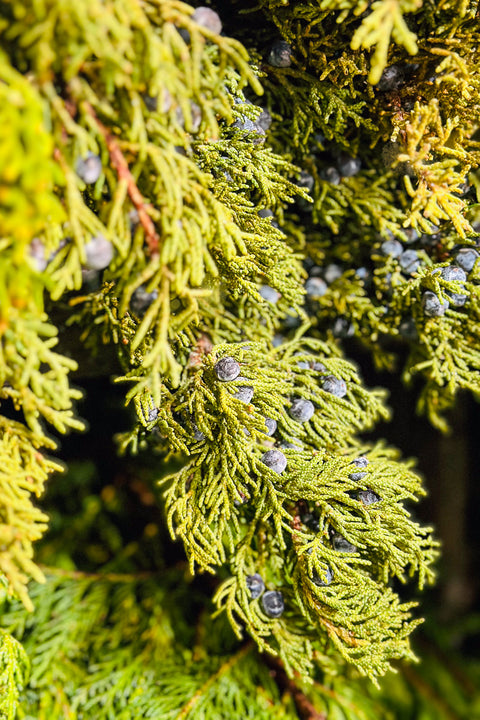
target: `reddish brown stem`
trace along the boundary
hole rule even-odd
[[[294,680],[288,677],[280,661],[275,657],[268,655],[266,657],[267,663],[272,669],[272,674],[280,689],[285,690],[290,694],[295,704],[300,720],[328,720],[325,713],[317,711],[311,702],[299,687],[295,684]]]
[[[127,181],[127,192],[138,214],[140,224],[144,227],[146,241],[151,256],[158,254],[159,238],[152,220],[148,212],[150,204],[146,203],[129,168],[126,160],[121,150],[115,137],[105,125],[98,118],[92,106],[86,103],[88,111],[94,119],[105,140],[110,157],[111,163],[117,172],[119,179]]]

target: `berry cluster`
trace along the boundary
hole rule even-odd
[[[246,584],[252,599],[257,599],[261,597],[262,608],[267,616],[274,619],[278,618],[283,614],[285,607],[283,595],[281,591],[269,590],[265,591],[265,584],[261,576],[257,573],[246,577]]]

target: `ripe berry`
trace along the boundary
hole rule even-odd
[[[292,62],[292,49],[290,44],[283,40],[277,41],[271,46],[267,56],[267,62],[272,66],[280,68],[285,68],[290,66]]]
[[[385,68],[375,88],[381,92],[385,92],[393,90],[399,87],[404,80],[404,74],[398,65],[392,65],[392,66]]]
[[[337,169],[332,166],[324,168],[320,171],[320,177],[327,182],[333,185],[338,185],[341,181],[341,176]]]
[[[335,375],[330,375],[323,379],[323,385],[322,383],[323,390],[332,394],[337,397],[341,398],[345,396],[347,392],[347,389],[345,381],[334,376]]]
[[[368,460],[365,456],[361,456],[350,463],[360,468],[365,468],[368,464]],[[365,477],[367,473],[363,472],[356,472],[349,474],[349,478],[354,481],[358,481]]]
[[[335,263],[330,263],[325,267],[324,272],[324,278],[327,283],[330,284],[341,277],[342,277],[343,273],[342,267]]]
[[[421,264],[421,260],[419,259],[417,251],[410,249],[402,253],[399,259],[399,264],[405,274],[412,275],[417,272]]]
[[[279,450],[275,449],[271,449],[263,454],[261,458],[261,462],[275,472],[279,474],[283,473],[287,465],[287,460],[284,454]]]
[[[273,304],[277,303],[281,296],[279,292],[273,288],[267,285],[262,285],[259,289],[259,293],[263,299]]]
[[[310,277],[305,284],[305,290],[308,297],[320,297],[324,295],[327,291],[328,287],[325,281],[318,277]]]
[[[312,402],[303,398],[298,398],[293,401],[289,411],[290,416],[296,421],[302,423],[306,422],[310,420],[314,414],[315,408]]]
[[[296,442],[282,441],[279,446],[283,448],[284,449],[289,449],[297,451],[302,451],[303,449],[302,445],[297,441]]]
[[[218,14],[213,10],[207,7],[201,6],[194,11],[191,19],[199,25],[217,34],[220,34],[222,30],[222,23]]]
[[[93,270],[103,270],[109,265],[113,258],[114,254],[113,244],[102,235],[99,235],[94,237],[85,245],[86,261],[86,268]]]
[[[461,267],[450,265],[442,268],[440,272],[441,277],[446,281],[449,282],[453,281],[462,282],[462,283],[466,281],[467,277],[465,270]]]
[[[158,408],[154,407],[148,410],[147,422],[152,422],[157,419],[159,411]]]
[[[446,295],[447,294],[449,298],[450,304],[455,307],[463,307],[467,300],[467,295],[447,291]]]
[[[318,586],[322,587],[330,585],[333,579],[333,572],[329,566],[326,566],[325,572],[321,575],[313,568],[311,579],[314,584]]]
[[[272,121],[272,117],[270,113],[266,108],[262,108],[262,113],[258,117],[256,121],[259,127],[266,132],[270,128]]]
[[[427,317],[439,317],[444,315],[449,306],[448,300],[441,301],[439,297],[433,291],[424,291],[422,298],[422,306],[424,313]]]
[[[357,552],[357,547],[351,543],[338,533],[334,532],[331,536],[333,547],[335,551],[349,553]]]
[[[364,505],[368,505],[376,503],[381,501],[381,498],[376,493],[369,489],[365,490],[362,490],[357,493],[357,499],[361,501]]]
[[[265,433],[269,436],[271,436],[276,432],[277,426],[277,422],[274,418],[265,417],[265,424],[267,429],[267,433]]]
[[[254,393],[254,388],[251,386],[241,386],[236,389],[233,396],[237,399],[245,403],[250,403],[253,397]]]
[[[385,256],[397,258],[401,256],[403,252],[403,246],[398,240],[390,239],[383,242],[380,247],[380,252]]]
[[[233,357],[227,356],[220,359],[214,366],[214,370],[218,380],[225,382],[237,379],[240,374],[240,365]]]
[[[102,165],[100,157],[89,151],[85,157],[77,160],[76,169],[77,175],[87,184],[94,184],[100,177],[102,170]]]
[[[284,603],[283,594],[279,591],[267,591],[263,594],[261,602],[264,611],[269,618],[278,618],[284,613]]]
[[[457,251],[455,259],[455,263],[467,273],[468,273],[472,270],[479,255],[478,251],[473,248],[462,248]]]
[[[347,318],[343,317],[337,317],[332,326],[332,332],[335,337],[344,338],[350,337],[354,335],[355,330],[353,325]]]
[[[143,315],[158,296],[157,290],[153,290],[152,292],[147,292],[144,285],[140,285],[133,293],[130,302],[130,307],[136,315]]]
[[[250,593],[252,599],[256,599],[261,596],[265,589],[265,584],[261,576],[257,573],[246,577],[246,586]]]
[[[194,437],[195,441],[203,441],[205,438],[205,436],[203,432],[199,430],[197,426],[194,423]]]
[[[343,177],[351,177],[357,174],[360,170],[361,166],[361,162],[359,158],[355,158],[348,155],[347,153],[341,152],[338,157],[336,161],[336,166],[338,170]]]

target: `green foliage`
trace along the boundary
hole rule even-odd
[[[8,720],[153,717],[191,720],[224,717],[391,717],[390,709],[359,676],[378,682],[396,660],[415,660],[409,637],[420,621],[403,585],[414,578],[420,589],[433,581],[438,544],[410,512],[410,504],[426,493],[418,476],[396,451],[362,437],[389,416],[383,389],[368,390],[350,356],[352,336],[367,348],[378,368],[394,369],[399,347],[405,383],[423,378],[418,405],[440,429],[459,389],[480,395],[478,261],[463,282],[445,280],[440,270],[454,261],[458,243],[476,248],[478,209],[470,183],[478,186],[480,102],[477,3],[465,1],[380,0],[262,1],[253,8],[239,0],[226,3],[224,33],[214,32],[189,5],[175,0],[0,0],[0,208],[0,571],[5,590],[0,647],[0,714]],[[57,447],[49,432],[62,434],[85,427],[76,412],[77,378],[108,373],[135,412],[117,438],[126,469],[110,481],[82,459],[64,484],[55,474],[50,506],[52,532],[39,551],[40,564],[59,565],[45,573],[34,560],[33,545],[46,530],[48,515],[31,502],[42,495],[47,476],[63,468],[45,455]],[[273,619],[248,589],[246,578],[256,572],[285,599],[285,613]],[[418,264],[411,273],[382,243],[395,238],[417,251]],[[291,63],[279,68],[268,63],[269,43],[279,35],[292,45]],[[452,303],[443,316],[428,317],[421,302],[427,290]],[[219,381],[214,366],[223,357],[235,358],[242,372],[231,382]],[[312,418],[301,424],[292,417],[291,403],[299,397],[313,404]],[[274,448],[284,453],[287,468],[279,474],[265,464],[264,453]],[[170,560],[171,544],[162,528],[181,541],[189,565]],[[99,173],[90,183],[78,163],[93,154]],[[325,292],[314,295],[304,286],[308,275],[325,278]],[[91,243],[102,238],[108,258],[91,263]],[[330,375],[346,384],[345,395],[327,392]],[[368,460],[364,473],[351,473],[360,455]],[[237,396],[245,386],[254,393],[247,403]],[[277,422],[275,433],[267,434],[266,417]],[[465,295],[465,305],[454,304],[452,294]],[[145,523],[146,507],[158,513]],[[350,549],[335,545],[339,535]]]

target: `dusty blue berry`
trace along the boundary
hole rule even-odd
[[[357,499],[361,501],[364,505],[368,505],[376,503],[381,501],[381,498],[374,492],[370,489],[362,490],[357,493]]]
[[[345,396],[347,392],[347,387],[345,381],[342,379],[340,379],[333,375],[330,375],[323,379],[322,387],[325,391],[330,393],[337,397],[341,398]]]
[[[102,164],[99,156],[90,152],[83,158],[78,159],[76,166],[76,174],[87,184],[92,184],[96,183],[100,176],[102,171]]]
[[[398,240],[390,239],[383,242],[380,247],[380,251],[384,256],[397,258],[401,256],[403,252],[403,246]]]
[[[439,317],[444,315],[449,306],[449,302],[447,300],[441,301],[439,297],[432,291],[424,291],[422,298],[422,306],[424,313],[427,317]]]
[[[237,399],[245,403],[250,403],[253,397],[254,393],[254,388],[251,386],[239,386],[234,393],[233,396]]]
[[[91,270],[103,270],[109,265],[113,258],[114,254],[114,249],[112,243],[101,234],[95,237],[94,237],[85,245],[86,267]]]
[[[259,293],[263,299],[273,304],[276,304],[281,296],[279,292],[273,288],[267,285],[262,285],[259,289]]]
[[[159,411],[158,408],[154,407],[148,410],[147,420],[148,422],[152,422],[157,419]]]
[[[355,331],[353,325],[347,318],[343,317],[337,317],[332,326],[332,332],[335,337],[341,338],[345,338],[353,336]]]
[[[195,424],[193,426],[194,430],[194,437],[195,441],[203,441],[205,438],[205,436],[203,432],[199,430],[199,429]]]
[[[405,320],[400,324],[399,328],[399,332],[402,336],[408,340],[414,340],[418,338],[418,336],[415,321],[411,318]]]
[[[467,273],[471,272],[479,255],[478,251],[473,248],[462,248],[457,251],[455,258],[455,263]]]
[[[298,441],[294,442],[286,441],[282,441],[279,446],[283,448],[284,449],[288,449],[296,451],[302,451],[303,449],[302,445]]]
[[[233,357],[227,356],[222,358],[215,364],[214,369],[216,375],[219,380],[224,382],[236,380],[240,374],[240,365]]]
[[[335,263],[330,263],[325,267],[324,272],[324,278],[327,283],[330,284],[341,277],[342,277],[343,273],[342,267]]]
[[[289,412],[290,415],[295,421],[303,423],[308,421],[314,416],[315,408],[312,402],[303,398],[296,398],[292,403]]]
[[[341,181],[341,176],[337,169],[332,166],[324,168],[320,171],[320,177],[327,182],[333,185],[339,185]]]
[[[261,576],[257,573],[246,577],[246,586],[250,593],[252,599],[256,599],[261,596],[265,589],[265,584]]]
[[[365,468],[368,464],[368,460],[365,456],[361,456],[350,463],[354,465],[359,468]],[[349,478],[354,481],[358,481],[362,479],[368,473],[362,472],[356,472],[349,474]]]
[[[266,417],[265,420],[265,424],[267,429],[267,433],[265,433],[269,436],[273,436],[276,431],[277,427],[277,422],[276,420],[272,418]]]
[[[417,272],[421,264],[421,261],[416,250],[408,249],[402,253],[399,259],[399,264],[405,274],[412,275]]]
[[[158,291],[154,290],[150,292],[147,292],[144,285],[140,285],[133,293],[130,302],[130,307],[136,315],[143,315],[158,296]]]
[[[270,48],[267,57],[267,62],[272,66],[280,68],[285,68],[290,66],[292,62],[292,49],[290,44],[283,40],[277,40]]]
[[[334,532],[331,536],[333,547],[335,551],[348,553],[352,553],[357,552],[357,547],[344,538],[341,534]]]
[[[463,268],[453,265],[442,268],[440,272],[441,277],[446,281],[450,282],[454,281],[464,283],[467,279],[467,275]]]
[[[275,472],[279,474],[283,473],[287,465],[287,460],[284,454],[279,450],[275,449],[271,449],[263,454],[261,458],[261,462]]]
[[[200,6],[194,12],[191,19],[199,25],[217,34],[220,34],[222,30],[222,23],[219,16],[215,11],[208,7]]]
[[[263,595],[261,601],[264,611],[269,618],[278,618],[283,614],[285,606],[284,603],[283,594],[279,591],[266,591]]]
[[[266,132],[270,128],[272,121],[272,117],[270,113],[266,108],[262,108],[262,112],[258,117],[256,121],[257,125],[261,128]]]
[[[450,304],[454,307],[463,307],[468,299],[467,295],[447,291],[446,294],[448,295]]]
[[[327,565],[324,572],[320,575],[315,569],[313,569],[311,579],[314,584],[318,586],[322,587],[330,585],[333,579],[333,573],[332,569]]]
[[[338,170],[343,177],[351,177],[355,175],[360,171],[361,165],[361,160],[350,156],[345,152],[340,153],[336,162],[336,166]]]
[[[324,295],[328,291],[328,287],[325,281],[318,277],[310,277],[305,284],[305,290],[308,297],[320,297]]]

